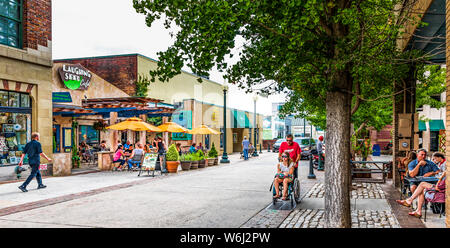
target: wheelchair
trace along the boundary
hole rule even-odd
[[[299,182],[297,173],[298,167],[294,173],[294,177],[293,181],[288,184],[288,190],[286,200],[291,202],[290,203],[291,207],[294,207],[294,200],[296,204],[297,204],[301,202],[300,195],[300,182]],[[272,197],[276,195],[276,192],[273,180],[270,189],[271,192],[272,190]],[[279,192],[281,193],[283,190],[283,185],[281,182],[279,185]],[[273,204],[274,206],[278,200],[279,202],[279,199],[272,198]]]

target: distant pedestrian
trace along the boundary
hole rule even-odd
[[[31,174],[21,186],[18,188],[24,192],[28,191],[26,188],[33,178],[36,177],[38,184],[38,189],[47,188],[42,182],[42,178],[41,174],[39,170],[40,162],[40,156],[43,156],[49,162],[53,162],[42,150],[41,144],[39,142],[40,137],[39,133],[35,132],[31,136],[32,141],[26,144],[22,155],[19,163],[19,167],[23,165],[23,161],[25,154],[28,154],[29,164],[31,168]]]
[[[250,143],[246,136],[244,136],[244,140],[242,141],[242,145],[244,156],[244,160],[248,160],[248,152]]]

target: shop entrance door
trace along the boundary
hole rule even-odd
[[[53,152],[56,153],[60,153],[60,144],[61,146],[60,139],[60,125],[55,125],[57,124],[53,125],[53,143],[54,141],[53,148]]]
[[[439,131],[430,131],[430,151],[438,151],[439,147]]]

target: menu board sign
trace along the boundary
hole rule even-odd
[[[89,87],[92,76],[91,72],[79,64],[71,65],[73,64],[63,64],[58,70],[61,79],[66,87],[72,90],[87,90]]]

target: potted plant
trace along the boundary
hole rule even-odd
[[[205,168],[207,165],[205,158],[205,156],[202,150],[198,150],[196,153],[198,157],[199,161],[198,169],[199,168]]]
[[[191,165],[190,169],[198,169],[199,165],[199,160],[200,160],[197,154],[198,153],[192,153],[188,155],[192,156],[191,157]]]
[[[214,158],[214,162],[213,165],[218,165],[218,153],[215,147],[215,145],[213,142],[212,145],[211,149],[208,154],[209,157]]]
[[[209,153],[206,158],[206,159],[208,166],[213,166],[214,164],[214,162],[215,158],[210,156]]]
[[[191,166],[191,159],[192,155],[190,154],[182,154],[180,157],[180,161],[182,169],[183,170],[185,171],[190,170]]]
[[[177,173],[178,169],[179,161],[179,155],[175,144],[171,144],[173,145],[170,145],[168,151],[166,155],[166,161],[167,169],[169,173]]]

